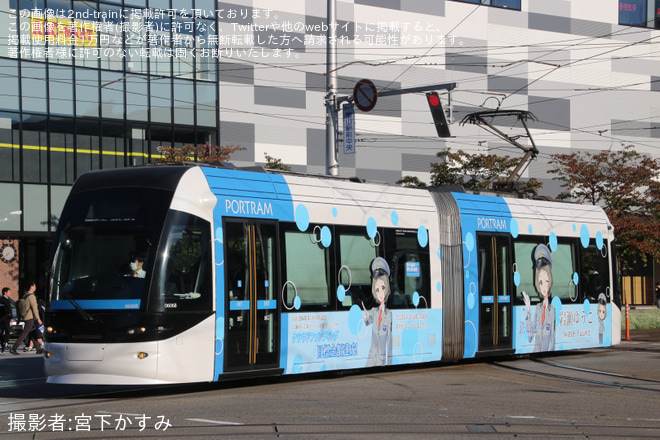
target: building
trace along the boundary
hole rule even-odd
[[[158,147],[205,143],[243,146],[231,159],[237,166],[263,164],[267,153],[301,172],[326,173],[326,97],[328,26],[326,1],[312,0],[214,2],[210,0],[110,0],[106,2],[55,0],[1,0],[0,36],[0,236],[7,253],[0,280],[18,292],[18,280],[36,277],[41,287],[45,284],[50,240],[70,186],[80,173],[96,169],[142,165],[159,156]],[[633,143],[641,153],[660,155],[660,107],[657,103],[660,80],[658,5],[655,0],[433,0],[337,0],[334,46],[337,52],[338,97],[350,97],[359,79],[370,79],[382,92],[456,82],[454,91],[438,90],[443,105],[449,113],[452,138],[437,138],[423,91],[382,97],[371,112],[356,112],[354,149],[338,144],[339,175],[393,182],[408,174],[426,180],[436,152],[447,148],[515,155],[521,151],[476,126],[459,123],[468,113],[495,108],[530,111],[538,118],[529,128],[541,153],[524,174],[544,180],[547,193],[557,192],[557,184],[547,177],[549,155],[558,152],[607,149]],[[514,136],[521,127],[516,120],[502,120],[503,131]]]

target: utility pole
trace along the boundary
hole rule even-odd
[[[326,93],[325,97],[326,115],[326,174],[330,176],[338,176],[339,172],[337,139],[339,106],[344,102],[353,102],[353,96],[337,96],[337,53],[336,49],[337,33],[336,0],[327,0],[327,31],[326,54]],[[456,87],[456,83],[449,83],[397,90],[388,90],[377,92],[371,81],[363,80],[359,83],[368,83],[373,91],[368,97],[371,102],[368,108],[357,106],[364,111],[370,111],[375,104],[377,97],[396,95],[441,89],[452,90]]]
[[[336,0],[327,0],[327,28],[326,71],[326,96],[325,100],[326,108],[326,170],[327,175],[338,176],[338,155],[336,142],[337,136],[338,112],[336,100],[337,86],[337,75],[336,71],[337,65],[336,40],[337,31],[336,22]]]

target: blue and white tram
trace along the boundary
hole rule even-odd
[[[46,372],[50,383],[107,384],[149,384],[214,381],[248,376],[292,374],[463,359],[476,357],[607,346],[620,342],[621,315],[616,290],[613,229],[603,211],[597,207],[432,190],[411,189],[322,177],[313,177],[175,164],[90,172],[76,180],[62,213],[52,252],[52,274],[46,318]],[[142,275],[135,277],[127,264],[143,260]]]

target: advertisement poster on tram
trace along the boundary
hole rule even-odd
[[[288,332],[283,340],[288,351],[282,353],[282,365],[286,365],[285,373],[290,374],[327,371],[339,369],[358,368],[374,365],[395,365],[434,361],[441,358],[441,344],[442,312],[436,309],[391,310],[391,339],[387,338],[384,342],[387,350],[375,359],[369,354],[374,352],[372,345],[372,327],[376,322],[367,325],[364,310],[355,304],[348,312],[312,313],[284,314],[282,330]]]

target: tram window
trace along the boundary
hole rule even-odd
[[[330,303],[329,277],[328,275],[330,260],[329,250],[321,245],[311,231],[300,232],[296,229],[283,226],[282,253],[282,270],[284,275],[283,288],[283,298],[287,309],[294,310],[296,305],[296,295],[300,299],[300,309],[308,311],[317,309],[322,310],[327,308]]]
[[[212,296],[210,292],[209,270],[210,254],[210,227],[209,223],[197,217],[177,211],[172,211],[165,231],[167,235],[160,254],[165,256],[162,262],[159,279],[159,292],[167,310],[210,310],[212,306]]]
[[[609,286],[609,270],[607,254],[608,245],[606,241],[601,249],[598,249],[595,244],[595,240],[592,239],[588,248],[582,250],[579,278],[580,291],[582,300],[587,299],[592,303],[597,302],[600,294],[605,294],[607,298]]]
[[[416,307],[413,303],[414,294],[417,293],[420,299],[419,307],[431,307],[430,300],[429,258],[428,247],[423,248],[419,246],[417,230],[385,229],[383,233],[385,256],[390,265],[391,275],[391,294],[388,307],[393,308],[411,308]]]
[[[552,254],[553,263],[552,267],[553,279],[552,295],[561,299],[563,303],[570,303],[578,300],[578,294],[577,287],[573,281],[573,277],[577,269],[577,255],[575,242],[569,243],[559,243],[556,250]]]
[[[564,303],[570,303],[578,300],[577,286],[572,282],[577,266],[576,242],[572,241],[558,243],[556,251],[552,252],[552,286],[551,293],[552,297],[558,297]],[[516,268],[520,276],[520,282],[517,287],[516,304],[524,304],[522,292],[527,292],[532,304],[542,301],[534,287],[534,251],[540,243],[536,241],[517,240],[515,244],[515,252]]]
[[[372,300],[371,277],[370,264],[378,255],[378,248],[372,240],[365,233],[363,228],[356,229],[352,228],[337,228],[339,246],[338,251],[338,280],[347,290],[342,306],[349,307],[355,304],[362,305],[362,303],[371,304]]]
[[[510,247],[508,238],[500,236],[482,235],[478,238],[479,270],[479,292],[481,296],[490,295],[508,295],[510,291],[510,281],[508,268],[510,264],[509,259],[509,251]]]
[[[147,189],[140,190],[111,188],[80,192],[68,199],[60,224],[67,225],[61,229],[57,238],[57,254],[54,262],[51,300],[63,300],[71,298],[78,300],[93,300],[146,299],[152,278],[156,250],[152,245],[158,241],[171,196],[167,191]],[[136,253],[145,257],[143,269],[146,273],[144,278],[125,277],[130,255]],[[95,307],[113,307],[111,302],[96,302]]]
[[[516,241],[514,245],[516,269],[520,276],[520,282],[517,287],[516,303],[520,304],[524,304],[522,293],[523,292],[527,293],[533,303],[541,301],[535,292],[534,281],[533,253],[534,249],[539,243]]]

